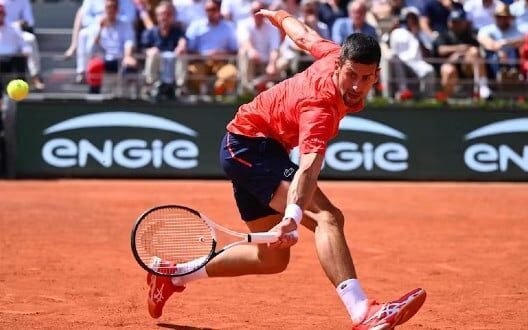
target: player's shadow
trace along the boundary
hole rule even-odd
[[[180,325],[167,323],[158,323],[157,325],[160,327],[169,329],[184,330],[215,330],[212,328],[205,328],[189,326]]]

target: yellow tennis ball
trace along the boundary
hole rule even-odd
[[[25,81],[20,79],[16,79],[9,82],[7,86],[7,90],[8,96],[12,99],[16,101],[20,101],[26,98],[29,92],[29,86]]]

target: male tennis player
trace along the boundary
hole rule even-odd
[[[344,234],[344,216],[329,200],[319,188],[317,182],[328,141],[337,135],[340,120],[348,113],[358,112],[363,108],[365,97],[379,77],[380,47],[375,39],[363,34],[351,34],[341,47],[325,39],[285,11],[260,10],[260,14],[266,17],[302,49],[310,53],[316,60],[308,69],[260,94],[251,102],[240,107],[236,116],[227,126],[227,133],[222,142],[220,154],[222,166],[233,184],[236,202],[242,218],[252,232],[273,230],[280,233],[279,242],[269,245],[237,246],[220,255],[198,271],[181,277],[166,277],[149,275],[147,280],[150,286],[148,305],[150,316],[160,318],[165,301],[175,292],[182,291],[189,282],[202,278],[279,273],[286,269],[290,258],[290,247],[297,242],[296,228],[301,223],[315,233],[316,248],[321,265],[349,312],[354,329],[391,329],[405,322],[416,313],[425,301],[426,293],[423,289],[415,289],[397,300],[382,305],[367,298],[358,280]],[[298,144],[300,148],[300,160],[298,168],[289,158],[289,151]]]

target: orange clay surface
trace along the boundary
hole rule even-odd
[[[350,329],[347,313],[321,270],[315,253],[313,236],[304,228],[301,233],[301,240],[294,248],[290,267],[280,275],[208,280],[192,283],[184,293],[171,297],[160,320],[151,320],[146,309],[147,288],[144,271],[135,263],[130,250],[130,231],[135,219],[143,210],[158,204],[177,203],[197,208],[224,225],[240,230],[246,227],[238,218],[229,183],[225,181],[201,181],[51,180],[47,181],[0,181],[0,329],[98,329],[103,328],[164,329]],[[346,233],[364,289],[369,296],[382,300],[395,298],[415,287],[424,287],[430,295],[421,311],[400,329],[528,329],[528,184],[335,182],[322,182],[321,187],[346,216]]]

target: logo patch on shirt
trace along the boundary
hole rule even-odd
[[[294,168],[287,168],[289,169],[285,169],[284,172],[284,176],[286,177],[290,177],[294,172],[295,171]]]

